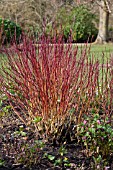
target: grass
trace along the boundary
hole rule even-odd
[[[100,64],[104,62],[104,65],[107,61],[107,58],[109,61],[110,55],[111,54],[113,54],[113,46],[112,42],[111,44],[107,43],[109,44],[101,44],[103,45],[95,44],[89,44],[88,46],[92,45],[91,46],[90,50],[90,54],[89,52],[88,54],[89,59],[91,59],[93,55],[95,60],[96,60],[98,59],[100,63]],[[3,57],[2,54],[0,54],[0,62],[1,60],[0,64],[0,68],[1,70],[1,66],[4,61],[4,64],[6,64],[6,59],[8,58],[4,55]],[[84,44],[77,44],[80,50],[84,47]],[[104,54],[104,59],[103,57]],[[101,76],[101,71],[100,74]]]
[[[101,44],[103,45],[96,44],[89,44],[89,47],[91,45],[91,47],[89,57],[90,59],[93,55],[96,61],[97,58],[101,64],[102,62],[103,64],[103,55],[104,53],[105,64],[108,58],[109,60],[110,54],[113,54],[113,44],[108,44],[110,43],[107,44]],[[83,44],[79,44],[81,45],[77,44],[81,50],[82,47],[83,49]]]
[[[91,54],[95,55],[95,57],[99,57],[97,58],[101,60],[103,51],[105,55],[105,56],[109,57],[109,54],[113,53],[113,44],[108,44],[110,43],[106,44],[101,44],[103,45],[93,44],[91,45],[91,49],[90,50]],[[85,45],[83,44],[77,44],[80,49]],[[0,59],[2,57],[1,53],[0,55]]]
[[[113,52],[113,44],[109,44],[99,45],[94,44],[96,45],[92,45],[91,52],[107,52],[108,53]]]
[[[106,60],[108,58],[109,60],[110,54],[113,54],[113,44],[105,44],[103,45],[92,45],[91,50],[91,54],[95,56],[95,58],[99,58],[98,59],[102,64],[103,52]]]

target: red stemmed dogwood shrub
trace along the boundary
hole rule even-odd
[[[2,67],[1,80],[2,86],[2,90],[7,96],[14,111],[19,117],[26,125],[30,125],[34,124],[36,132],[47,132],[44,134],[48,135],[57,132],[58,127],[64,126],[66,119],[80,122],[83,114],[89,114],[94,107],[98,112],[100,108],[96,105],[106,106],[107,101],[104,101],[102,94],[100,91],[100,86],[105,86],[104,80],[99,84],[100,71],[100,65],[98,60],[94,62],[94,56],[89,60],[88,56],[90,52],[90,47],[87,46],[87,43],[81,50],[75,45],[74,47],[69,41],[68,45],[63,43],[62,36],[54,37],[52,41],[49,37],[43,36],[41,37],[39,43],[35,45],[35,40],[23,35],[21,44],[15,44],[10,48],[2,48],[2,53],[4,53],[7,57],[6,63]],[[107,90],[104,97],[109,93]],[[107,79],[106,86],[108,85],[108,77]],[[106,76],[109,71],[107,70]]]

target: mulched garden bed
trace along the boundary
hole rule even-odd
[[[31,152],[29,155],[30,151],[28,150],[22,149],[22,145],[23,146],[27,145],[28,149],[33,148],[34,142],[35,141],[37,141],[37,137],[36,134],[26,127],[17,117],[13,112],[13,114],[9,114],[1,117],[0,120],[0,160],[3,160],[3,162],[0,162],[0,170],[52,170],[90,170],[97,169],[93,167],[94,164],[92,156],[87,158],[85,154],[85,150],[82,146],[78,145],[76,141],[72,143],[65,143],[64,148],[65,148],[63,153],[63,150],[61,155],[60,148],[62,147],[59,143],[59,145],[52,146],[54,145],[48,142],[41,148],[35,148],[35,151]],[[110,156],[109,160],[109,165],[108,170],[113,170],[113,156]],[[28,135],[24,136],[18,134],[15,138],[15,132],[19,132],[20,127],[22,127],[24,132]],[[22,157],[23,162],[18,163],[17,159],[18,160],[21,159]],[[28,166],[30,163],[31,167]],[[36,162],[35,164],[33,163]]]

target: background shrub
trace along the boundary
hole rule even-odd
[[[14,22],[9,20],[0,18],[0,42],[4,44],[11,42],[11,39],[14,38],[18,41],[20,36],[22,32],[22,30],[20,26],[15,24]]]
[[[73,10],[71,13],[70,18],[70,22],[71,20],[71,16],[73,20],[74,16],[75,17],[75,21],[73,25],[73,29],[72,27],[74,33],[75,33],[73,37],[74,40],[78,42],[81,41],[87,41],[88,37],[89,39],[93,39],[92,38],[93,35],[95,39],[96,37],[98,32],[94,24],[94,21],[96,21],[96,17],[92,12],[91,14],[90,10],[83,6],[80,6],[74,9]],[[71,23],[70,24],[71,26]]]
[[[67,43],[67,40],[70,34],[70,30],[72,30],[72,36],[73,42],[86,42],[89,38],[89,41],[94,41],[97,35],[98,31],[95,25],[95,22],[97,22],[96,15],[91,12],[90,11],[89,9],[82,5],[82,6],[75,7],[70,10],[69,11],[68,7],[66,8],[61,8],[59,12],[58,13],[56,20],[57,21],[56,26],[60,33],[59,27],[60,29],[62,23],[62,30],[64,34],[64,39]],[[50,25],[49,26],[50,28]],[[52,28],[52,25],[51,26]]]

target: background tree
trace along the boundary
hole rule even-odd
[[[99,7],[99,23],[98,30],[98,34],[97,38],[95,42],[98,43],[102,43],[100,44],[108,42],[109,38],[108,32],[109,24],[109,16],[111,12],[110,6],[111,2],[110,0],[91,0],[87,1],[83,0],[79,1],[81,0],[77,0],[77,3],[78,1],[80,5],[81,3],[84,4],[91,3],[93,6],[95,2]]]
[[[97,2],[99,5],[100,16],[99,17],[99,28],[98,35],[96,41],[98,43],[104,43],[108,42],[109,38],[108,31],[109,26],[108,28],[109,22],[109,14],[111,13],[110,9],[109,5],[110,7],[110,1],[106,0],[100,0],[100,2]]]

